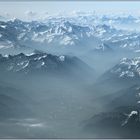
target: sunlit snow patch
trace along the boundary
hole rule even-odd
[[[1,25],[0,27],[5,29],[6,27],[6,25]]]
[[[65,61],[65,56],[60,56],[59,58],[61,61]]]
[[[126,125],[131,117],[134,115],[138,115],[138,111],[131,111],[130,115],[129,113],[127,118],[124,122],[123,124],[122,122],[122,126]]]

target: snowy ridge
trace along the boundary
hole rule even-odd
[[[1,70],[3,67],[4,69],[5,70],[13,72],[19,72],[28,73],[32,71],[45,71],[50,69],[54,69],[60,66],[61,66],[62,63],[65,63],[65,56],[54,56],[49,54],[43,53],[33,53],[25,55],[26,54],[21,53],[21,54],[10,56],[12,55],[7,56],[6,54],[6,56],[2,56],[1,54],[0,59]]]
[[[121,126],[124,126],[128,124],[130,120],[134,119],[132,118],[137,118],[136,122],[137,121],[139,121],[139,112],[137,111],[131,111],[130,114],[127,114],[127,118],[126,119],[122,124]]]
[[[138,58],[129,59],[127,58],[123,58],[120,62],[120,63],[115,66],[111,71],[111,73],[113,73],[117,75],[121,78],[122,77],[132,77],[130,78],[136,77],[140,77],[140,57],[136,57]]]
[[[52,74],[57,76],[58,75],[65,75],[68,77],[71,75],[75,75],[75,77],[80,75],[85,78],[89,77],[87,76],[88,74],[91,78],[93,74],[94,74],[92,68],[91,69],[88,65],[78,58],[73,56],[63,55],[53,55],[51,54],[38,51],[34,51],[33,53],[27,54],[22,53],[15,55],[0,55],[0,71],[6,73],[4,72],[11,74],[29,74],[27,75],[37,74],[41,75]],[[86,77],[85,75],[84,77],[83,73],[87,73]]]

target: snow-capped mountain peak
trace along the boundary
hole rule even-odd
[[[120,63],[115,66],[111,71],[111,73],[113,73],[117,75],[121,78],[126,77],[132,77],[130,78],[136,77],[140,77],[140,57],[136,57],[138,58],[133,58],[131,59],[127,58],[123,58],[121,61],[120,59]]]

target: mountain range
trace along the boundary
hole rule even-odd
[[[140,122],[139,116],[140,104],[140,59],[139,55],[140,51],[140,34],[139,30],[140,18],[132,16],[101,16],[90,13],[87,14],[79,13],[71,16],[49,16],[41,20],[25,21],[19,19],[7,20],[1,20],[4,18],[0,16],[0,103],[0,108],[1,114],[0,119],[6,121],[5,125],[0,122],[0,127],[3,125],[7,128],[7,119],[14,127],[16,131],[19,126],[21,132],[18,136],[22,136],[26,134],[32,138],[43,135],[45,139],[48,132],[52,131],[54,136],[70,138],[72,136],[76,138],[88,136],[91,138],[139,138]],[[34,119],[46,123],[42,124],[35,124],[30,126],[25,120],[29,119],[32,123]],[[11,136],[17,136],[16,132],[11,133],[10,128],[8,131]],[[21,133],[24,129],[25,134]],[[20,125],[22,121],[23,126]],[[13,124],[13,118],[15,122]]]
[[[78,16],[77,19],[64,17],[60,18],[56,17],[47,19],[42,21],[33,21],[29,22],[17,19],[6,21],[0,21],[0,50],[3,50],[11,48],[16,48],[20,47],[20,49],[30,49],[30,48],[42,50],[58,53],[71,53],[87,51],[93,50],[97,48],[103,50],[100,46],[103,44],[106,44],[112,48],[110,49],[117,51],[124,50],[136,52],[138,53],[140,49],[139,46],[139,33],[134,30],[128,30],[118,28],[115,23],[111,24],[104,22],[106,18],[105,17],[94,19],[92,24],[84,24],[86,19],[84,20],[85,17]],[[139,20],[138,19],[127,17],[119,17],[117,18],[109,17],[112,22],[120,22],[120,27],[123,20],[135,22]],[[100,20],[103,22],[95,22],[95,20],[100,21]],[[78,23],[80,20],[81,24]],[[139,24],[139,22],[136,23]],[[88,19],[88,14],[87,17]]]

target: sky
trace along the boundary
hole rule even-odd
[[[124,13],[136,15],[140,15],[140,2],[137,1],[133,2],[125,2],[117,1],[107,2],[99,1],[101,2],[94,1],[96,2],[90,1],[72,1],[74,2],[58,1],[60,2],[55,1],[51,2],[52,1],[40,2],[17,2],[10,2],[6,1],[8,2],[0,2],[0,15],[2,16],[6,16],[18,18],[23,18],[25,19],[32,16],[37,16],[37,13],[39,16],[39,14],[43,16],[43,14],[48,14],[53,15],[59,13],[71,13],[75,11],[89,12],[89,11],[93,12],[94,11],[99,14],[108,14]]]

